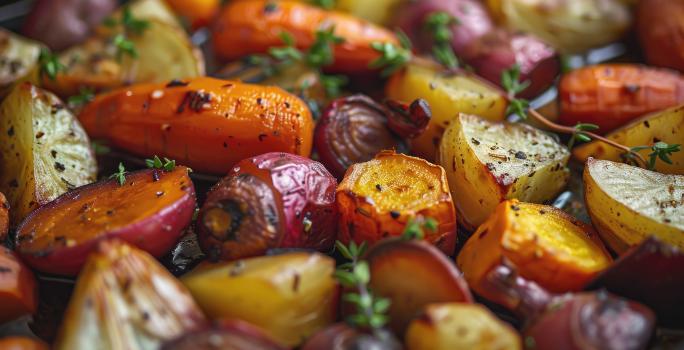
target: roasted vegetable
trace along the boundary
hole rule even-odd
[[[184,335],[177,339],[163,345],[160,350],[217,350],[221,349],[238,350],[284,350],[285,348],[277,344],[272,340],[260,329],[246,322],[238,320],[226,320],[218,322],[213,326],[208,328],[191,332]]]
[[[8,231],[10,219],[9,212],[10,207],[8,202],[5,196],[0,191],[0,244],[6,240]]]
[[[514,29],[532,34],[565,53],[581,53],[595,47],[606,45],[621,38],[628,29],[631,23],[631,15],[628,7],[619,0],[575,0],[571,1],[561,0],[486,0],[491,11],[499,21]]]
[[[84,89],[92,89],[97,91],[110,89],[133,83],[161,83],[172,79],[189,78],[204,75],[204,61],[200,51],[195,48],[186,34],[178,25],[166,6],[158,0],[145,0],[135,2],[125,11],[118,11],[111,19],[111,24],[102,26],[97,30],[96,34],[80,45],[71,48],[60,54],[59,60],[65,67],[54,80],[49,77],[43,77],[43,83],[45,87],[61,96],[79,95]],[[129,13],[129,17],[146,24],[132,28],[123,20],[124,12]]]
[[[221,4],[220,0],[165,0],[174,11],[176,13],[187,21],[193,29],[195,29],[209,24],[218,12],[220,8]]]
[[[37,297],[36,282],[32,271],[22,263],[16,255],[10,250],[2,245],[0,245],[0,304],[2,307],[0,310],[0,324],[14,319],[23,315],[29,314],[35,311],[38,301]]]
[[[662,111],[656,112],[635,120],[628,124],[607,134],[606,137],[618,143],[629,147],[650,146],[660,141],[670,144],[680,144],[684,142],[684,106],[679,106]],[[623,160],[624,152],[600,141],[594,141],[573,149],[573,156],[583,162],[592,157],[605,160],[618,161]],[[655,170],[662,173],[684,175],[684,152],[675,152],[669,157],[672,164],[661,161],[655,162]],[[645,149],[639,152],[646,160],[651,150]]]
[[[51,201],[68,190],[95,181],[97,168],[95,157],[90,148],[88,137],[78,121],[57,97],[28,83],[23,83],[16,86],[0,106],[0,189],[6,196],[12,209],[11,216],[13,225],[17,224],[34,209]]]
[[[668,0],[640,0],[635,11],[636,19],[636,29],[642,49],[649,64],[677,69],[681,71],[684,71],[684,36],[682,37],[684,21],[684,2]]]
[[[413,153],[430,161],[435,160],[435,154],[445,128],[461,113],[478,115],[489,120],[501,120],[505,118],[506,101],[504,97],[483,83],[465,75],[443,73],[433,69],[413,64],[409,64],[405,69],[393,75],[386,85],[385,91],[388,98],[403,101],[411,101],[421,97],[429,103],[432,113],[432,118],[425,132],[411,142],[411,149]]]
[[[401,343],[397,340],[387,331],[381,330],[377,336],[349,326],[344,323],[336,323],[317,332],[307,339],[306,343],[302,345],[301,350],[344,350],[367,349],[390,350],[399,350],[403,349]]]
[[[369,71],[368,65],[381,56],[370,44],[376,42],[399,45],[398,40],[392,32],[384,28],[341,12],[329,11],[295,0],[283,0],[276,2],[265,0],[241,0],[228,3],[222,10],[213,27],[213,43],[216,54],[225,60],[234,60],[246,55],[267,52],[270,47],[284,46],[281,36],[282,31],[293,35],[296,47],[302,49],[310,48],[316,38],[316,31],[320,29],[334,29],[334,35],[343,38],[344,42],[334,45],[334,61],[330,69],[340,72],[351,73],[363,73]]]
[[[38,0],[33,5],[31,11],[24,22],[22,32],[28,36],[44,43],[53,50],[62,50],[82,42],[90,35],[93,28],[100,24],[117,6],[117,0]]]
[[[611,292],[630,298],[643,303],[650,307],[656,312],[659,324],[680,327],[684,324],[684,304],[680,297],[680,291],[684,290],[684,270],[680,268],[684,263],[684,251],[661,241],[655,237],[651,236],[635,247],[626,252],[609,268],[600,274],[590,285],[591,289],[605,288]]]
[[[335,201],[335,190],[337,182],[320,163],[296,155],[274,152],[243,160],[236,165],[228,176],[224,178],[210,191],[198,217],[200,243],[211,260],[231,260],[265,254],[268,249],[277,248],[308,248],[326,251],[331,248],[336,236],[337,212]]]
[[[378,24],[387,26],[391,23],[392,13],[396,11],[396,7],[400,5],[405,0],[376,0],[371,2],[363,0],[337,0],[335,3],[335,8],[342,11],[347,12],[355,16]]]
[[[458,215],[459,222],[467,228],[474,229],[487,219],[499,203],[506,199],[516,198],[526,202],[541,203],[554,198],[565,186],[570,173],[566,167],[569,156],[567,149],[558,143],[550,136],[532,127],[523,124],[501,123],[493,123],[471,115],[460,114],[449,126],[445,132],[438,153],[439,164],[445,169]]]
[[[387,236],[400,236],[407,222],[417,216],[430,217],[436,220],[437,226],[435,232],[426,232],[425,239],[434,244],[447,254],[452,254],[456,240],[456,220],[454,208],[443,168],[419,158],[398,154],[393,151],[384,151],[377,154],[373,160],[352,165],[337,189],[336,200],[340,214],[339,227],[339,240],[346,244],[352,241],[371,244]]]
[[[296,346],[313,333],[334,321],[336,316],[338,289],[333,274],[335,263],[333,259],[317,253],[296,252],[279,255],[253,258],[203,267],[183,277],[182,281],[188,288],[208,316],[215,319],[236,318],[249,322],[262,328],[280,344],[286,346]]]
[[[163,155],[199,171],[225,175],[239,160],[264,153],[278,151],[307,156],[311,153],[313,130],[313,120],[305,102],[279,88],[246,84],[203,77],[180,81],[175,80],[164,84],[143,84],[101,95],[83,109],[79,117],[91,137],[109,140],[111,145],[141,156]]]
[[[76,275],[86,260],[88,254],[95,249],[99,241],[115,237],[131,243],[157,257],[162,256],[173,246],[191,221],[196,202],[194,189],[186,167],[177,167],[172,171],[149,169],[126,175],[123,183],[117,178],[78,188],[65,194],[35,211],[17,228],[16,249],[29,265],[43,272],[67,275]]]
[[[507,200],[498,205],[492,216],[479,227],[468,240],[458,256],[457,263],[471,288],[484,297],[496,301],[496,296],[490,295],[484,286],[487,273],[504,258],[511,262],[517,269],[521,276],[537,283],[550,291],[559,292],[578,291],[600,272],[609,266],[612,260],[600,239],[591,226],[585,224],[551,206],[519,202],[515,200]]]
[[[158,349],[161,344],[188,332],[204,328],[207,321],[197,305],[183,285],[162,267],[153,257],[138,249],[120,241],[103,241],[90,256],[79,277],[74,293],[71,298],[57,339],[54,344],[53,350],[89,349]]]
[[[561,107],[559,123],[572,126],[578,123],[591,123],[600,126],[599,133],[606,133],[624,125],[642,115],[677,105],[684,102],[684,79],[676,72],[664,69],[660,69],[631,64],[604,64],[580,68],[563,75],[559,87],[559,96]]]
[[[390,328],[399,336],[404,334],[409,324],[428,304],[447,302],[472,302],[473,300],[467,285],[460,272],[445,255],[427,242],[415,240],[407,241],[396,239],[382,241],[370,249],[364,258],[368,261],[371,279],[370,288],[376,295],[387,298],[391,301],[390,307],[388,312]],[[406,276],[410,276],[411,283],[406,283]]]
[[[0,338],[0,348],[6,350],[48,350],[49,348],[47,344],[39,340],[38,339],[20,336],[13,336],[9,337]]]
[[[0,101],[7,91],[5,91],[10,85],[16,82],[29,79],[33,80],[36,77],[32,77],[37,71],[41,49],[40,44],[31,40],[22,37],[4,29],[0,28]]]
[[[411,322],[406,335],[406,350],[441,350],[464,349],[501,349],[518,350],[522,349],[522,342],[517,332],[508,325],[496,318],[489,310],[479,304],[454,303],[429,304],[423,314]]]
[[[403,109],[399,104],[390,102],[390,106],[397,106],[400,110],[393,109],[377,103],[365,95],[355,95],[334,100],[332,104],[327,107],[316,126],[314,144],[320,160],[339,180],[343,177],[348,167],[356,163],[370,161],[379,151],[391,149],[402,151],[408,150],[403,138],[418,136],[426,127],[431,117],[431,110],[425,101],[421,99],[416,100],[408,107]]]
[[[684,250],[684,204],[682,200],[684,193],[684,175],[667,175],[620,163],[589,158],[586,163],[584,171],[585,201],[593,224],[609,247],[616,252],[623,253],[630,247],[637,245],[649,236],[654,235],[663,241]]]

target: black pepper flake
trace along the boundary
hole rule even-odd
[[[56,158],[57,152],[58,151],[52,150],[51,149],[50,153],[53,158]]]
[[[297,292],[300,284],[300,275],[297,273],[295,273],[294,276],[292,288],[293,292]]]
[[[650,123],[648,121],[644,121],[643,123],[646,128],[650,128]]]
[[[158,171],[155,168],[155,171],[154,169],[152,173],[153,181],[155,182],[159,181],[160,178],[159,175]]]
[[[185,94],[183,99],[178,107],[176,112],[179,114],[184,111],[186,106],[190,109],[196,112],[201,112],[205,104],[211,102],[211,94],[200,91],[189,91]]]
[[[495,170],[495,167],[493,163],[486,163],[485,165],[489,171],[491,171]]]
[[[111,209],[106,211],[106,215],[111,216],[114,214],[114,210]]]
[[[14,130],[13,126],[10,126],[10,127],[7,132],[8,137],[9,136],[13,136],[14,134]]]
[[[160,197],[164,195],[164,192],[162,191],[157,191],[156,194],[157,197]]]
[[[10,187],[14,187],[14,188],[18,187],[18,183],[16,179],[14,179],[10,181],[9,184]]]
[[[536,173],[536,171],[533,171],[533,172],[529,174],[529,176],[530,178],[534,176]]]
[[[259,134],[258,137],[259,141],[262,142],[267,136],[267,134],[261,133],[263,134]]]
[[[390,211],[390,216],[394,219],[395,219],[399,218],[400,214],[398,211]]]
[[[223,142],[223,146],[224,148],[228,148],[228,144],[225,142]]]
[[[515,158],[520,159],[526,159],[527,157],[525,153],[521,151],[519,151],[515,153]]]
[[[382,187],[381,184],[376,184],[375,186],[376,190],[381,191],[382,191]]]
[[[54,167],[57,171],[62,172],[65,170],[65,166],[62,163],[56,162],[54,163]]]
[[[38,139],[42,138],[45,134],[44,132],[40,131],[38,133],[37,132],[35,136],[36,138],[37,139]]]
[[[471,142],[476,145],[480,145],[480,144],[479,140],[475,139],[476,138],[471,138]]]
[[[165,86],[168,88],[177,87],[181,87],[189,85],[189,82],[185,82],[177,79],[173,79]]]
[[[56,114],[59,111],[63,109],[64,109],[64,105],[60,103],[56,103],[56,104],[51,105],[51,112],[52,114]]]
[[[539,210],[539,214],[541,215],[545,215],[546,213],[546,211],[544,210]]]
[[[278,8],[277,4],[274,2],[270,2],[265,4],[263,11],[267,14],[275,12]]]
[[[626,84],[624,87],[626,91],[633,94],[639,91],[641,87],[639,85],[633,84]]]

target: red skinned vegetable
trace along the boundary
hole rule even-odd
[[[163,345],[160,350],[214,350],[219,349],[242,350],[285,350],[285,348],[275,342],[261,329],[245,321],[229,319],[219,321],[212,326],[191,332]]]
[[[350,165],[371,160],[381,150],[394,149],[401,152],[407,150],[405,139],[416,137],[426,128],[431,116],[430,109],[426,101],[419,99],[414,101],[408,106],[395,101],[387,101],[387,107],[377,103],[367,96],[358,94],[337,99],[330,104],[323,113],[316,127],[314,137],[314,145],[318,153],[320,160],[331,172],[336,178],[341,179]]]
[[[23,315],[33,313],[36,309],[38,300],[35,277],[30,269],[20,261],[16,254],[4,246],[0,245],[0,306],[0,324],[10,321]]]
[[[351,327],[344,323],[336,323],[319,331],[309,338],[305,344],[301,347],[301,350],[350,350],[363,349],[386,350],[398,350],[403,349],[400,343],[387,331],[380,331],[379,337],[372,335]]]
[[[200,244],[211,260],[231,260],[265,254],[269,248],[307,248],[325,251],[332,247],[336,234],[337,210],[335,203],[335,189],[338,183],[322,164],[300,156],[277,152],[272,152],[241,161],[210,191],[198,217]]]
[[[650,64],[676,69],[680,71],[684,71],[684,2],[675,0],[639,0],[637,8],[634,13],[636,14],[636,30],[638,34],[639,40],[647,61]]]
[[[35,211],[17,228],[16,249],[29,265],[43,272],[64,275],[76,275],[83,265],[89,253],[95,249],[99,241],[115,237],[131,243],[157,257],[166,253],[177,241],[191,221],[196,204],[194,187],[189,177],[187,168],[180,166],[169,172],[156,169],[148,169],[126,175],[123,185],[113,179],[81,187],[67,193]]]

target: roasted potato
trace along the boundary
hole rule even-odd
[[[51,201],[68,190],[93,182],[96,178],[97,167],[95,157],[91,150],[88,137],[78,121],[55,95],[27,83],[23,83],[16,86],[0,106],[0,191],[6,195],[11,209],[11,221],[14,226],[34,209]]]
[[[684,250],[684,175],[667,175],[620,163],[589,158],[586,163],[583,176],[587,209],[594,225],[603,239],[614,252],[622,253],[631,247],[637,245],[653,234],[663,241]]]
[[[283,0],[276,2],[265,0],[242,0],[231,2],[224,6],[213,26],[213,45],[216,53],[221,59],[234,60],[250,54],[266,53],[270,47],[282,45],[281,32],[285,31],[291,34],[295,41],[295,46],[300,49],[308,49],[316,39],[316,32],[320,29],[333,29],[335,35],[345,40],[334,45],[334,61],[329,68],[334,71],[346,73],[367,73],[371,62],[380,57],[380,53],[370,45],[375,42],[387,43],[399,45],[398,39],[392,32],[382,27],[341,12],[323,10],[313,5],[293,0]]]
[[[654,65],[672,68],[684,72],[684,37],[682,34],[684,31],[684,2],[668,0],[640,0],[635,11],[636,19],[636,29],[640,43],[648,63]]]
[[[160,84],[143,84],[117,90],[110,93],[98,96],[81,111],[79,118],[91,137],[106,140],[113,146],[143,157],[162,156],[171,158],[198,171],[225,175],[239,160],[269,152],[285,152],[308,156],[312,149],[313,123],[310,111],[302,100],[277,87],[254,85],[203,77],[183,81],[175,80]]]
[[[413,64],[409,64],[405,69],[394,74],[387,83],[385,91],[388,98],[403,101],[411,101],[421,97],[429,103],[432,113],[432,118],[425,132],[411,142],[411,149],[413,153],[429,161],[433,161],[444,130],[461,113],[478,115],[488,120],[496,121],[504,119],[507,103],[505,98],[486,84],[465,75],[443,73],[433,69]]]
[[[387,26],[391,24],[392,15],[398,6],[406,0],[376,0],[371,2],[363,0],[337,0],[335,3],[335,8],[341,11],[347,12],[357,17],[362,18],[374,23]]]
[[[593,289],[600,289],[604,288],[611,292],[643,303],[653,309],[657,315],[658,323],[665,326],[676,327],[684,327],[684,303],[681,299],[681,292],[684,288],[684,259],[684,251],[661,241],[657,237],[651,236],[635,247],[624,253],[611,267],[604,271],[593,280],[588,288]]]
[[[22,37],[0,27],[0,102],[6,93],[8,93],[12,84],[19,81],[26,80],[35,81],[37,75],[41,45],[37,42]]]
[[[284,350],[287,348],[282,347],[269,338],[262,330],[246,322],[237,319],[219,321],[213,326],[191,332],[163,345],[160,350],[218,350],[222,349],[233,350]]]
[[[80,43],[90,35],[93,29],[101,23],[117,6],[117,0],[37,0],[23,23],[22,33],[45,44],[53,50],[62,50]]]
[[[463,273],[471,288],[483,297],[496,301],[498,297],[485,288],[487,273],[505,258],[517,269],[521,276],[532,281],[553,292],[580,291],[591,279],[611,264],[612,258],[592,227],[551,206],[520,202],[514,199],[505,201],[498,205],[491,217],[480,226],[467,241],[457,258],[457,264]]]
[[[631,14],[628,6],[617,0],[575,0],[571,1],[561,0],[487,0],[488,7],[498,20],[513,29],[533,34],[544,41],[550,44],[563,53],[581,53],[595,47],[606,45],[621,38],[629,28],[631,23]]]
[[[318,253],[295,252],[272,256],[259,257],[201,267],[181,279],[208,316],[213,319],[236,318],[244,320],[262,328],[281,345],[291,347],[297,345],[318,330],[334,322],[338,305],[338,287],[333,275],[335,264],[333,259]]]
[[[12,336],[0,338],[0,348],[6,350],[49,350],[49,346],[42,341],[34,338],[22,336]]]
[[[437,226],[435,232],[426,232],[425,239],[434,244],[447,254],[452,254],[456,241],[456,220],[454,207],[449,191],[444,169],[425,160],[389,151],[384,151],[377,154],[373,160],[352,165],[337,188],[336,199],[340,215],[338,232],[339,240],[346,244],[353,241],[359,244],[365,241],[370,245],[385,237],[401,235],[407,223],[417,216],[430,217],[436,220]]]
[[[14,319],[27,314],[33,313],[37,307],[38,297],[35,278],[33,273],[26,265],[21,262],[16,254],[4,246],[0,244],[0,304],[2,307],[0,310],[0,324]]]
[[[559,144],[550,136],[530,126],[510,123],[494,123],[472,115],[460,114],[446,129],[439,148],[438,157],[439,163],[446,171],[459,222],[467,228],[474,229],[487,219],[497,205],[504,200],[515,198],[527,202],[540,203],[554,198],[566,185],[569,175],[566,165],[570,154],[566,148]]]
[[[627,124],[636,118],[648,113],[675,106],[684,103],[684,79],[681,75],[674,71],[631,64],[601,64],[576,69],[562,76],[559,86],[560,114],[559,122],[572,127],[578,123],[591,123],[599,126],[598,133],[604,134]]]
[[[16,249],[29,265],[43,272],[65,275],[76,275],[84,264],[88,254],[96,248],[99,241],[115,237],[131,243],[157,257],[161,257],[175,244],[191,221],[196,204],[194,188],[187,168],[178,166],[172,171],[149,169],[127,174],[122,185],[117,178],[74,189],[36,210],[17,228]]]
[[[6,240],[9,228],[10,219],[9,208],[10,210],[9,204],[5,196],[0,191],[0,244]]]
[[[679,106],[647,115],[609,133],[606,137],[620,144],[630,147],[650,145],[660,141],[670,144],[680,144],[684,142],[684,105]],[[573,157],[583,162],[590,157],[618,162],[622,160],[623,151],[600,141],[593,141],[573,149]],[[670,157],[672,164],[659,161],[655,163],[655,170],[662,173],[684,175],[684,152],[675,152]],[[646,159],[651,151],[642,149],[639,153]]]
[[[91,254],[79,277],[73,294],[70,300],[57,338],[52,348],[56,350],[91,349],[158,349],[161,344],[191,331],[201,329],[206,326],[207,320],[185,287],[177,280],[152,257],[143,251],[117,240],[100,242],[96,251]]]
[[[370,287],[374,294],[387,298],[392,302],[388,311],[389,321],[389,326],[397,336],[403,336],[410,322],[421,313],[424,308],[430,303],[455,302],[472,303],[473,299],[467,285],[460,272],[448,258],[435,247],[426,242],[417,240],[407,241],[396,239],[388,239],[372,247],[367,253],[364,259],[368,261],[371,276]],[[411,282],[407,283],[405,276],[411,276]]]
[[[314,249],[325,252],[330,250],[335,241],[337,220],[337,210],[335,199],[336,180],[325,168],[322,164],[307,158],[286,153],[274,152],[246,159],[236,164],[230,173],[211,189],[198,215],[198,234],[200,243],[210,260],[231,260],[265,254],[268,249],[281,248],[297,248]]]
[[[134,83],[154,83],[165,82],[173,79],[190,78],[204,75],[204,61],[200,51],[193,46],[188,36],[176,23],[169,11],[157,11],[166,7],[157,0],[145,0],[138,2],[134,2],[129,9],[132,17],[148,21],[148,26],[139,33],[129,33],[122,25],[100,27],[96,34],[80,45],[72,47],[59,55],[59,60],[66,68],[52,80],[48,77],[43,77],[43,83],[45,87],[61,96],[78,95],[83,88],[91,88],[97,91],[106,90]],[[117,48],[115,37],[123,35],[133,44],[135,53],[127,53]],[[119,21],[122,15],[120,11],[111,18]]]
[[[500,320],[485,307],[477,304],[459,303],[428,304],[423,314],[411,322],[405,337],[407,350],[438,350],[471,349],[478,350],[499,349],[518,350],[522,349],[522,342],[518,333],[510,326]]]

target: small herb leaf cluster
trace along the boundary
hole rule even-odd
[[[410,41],[402,31],[397,33],[400,42],[400,46],[387,42],[374,42],[370,44],[373,49],[382,55],[368,64],[370,69],[378,69],[382,68],[381,73],[382,77],[387,77],[405,66],[412,58],[411,45]]]
[[[156,154],[152,159],[145,159],[146,166],[149,168],[156,169],[162,169],[166,171],[171,171],[175,169],[176,164],[175,160],[171,160],[167,158],[163,158],[163,162]]]
[[[118,166],[118,171],[113,174],[108,178],[112,179],[116,179],[120,186],[124,186],[126,179],[125,175],[128,173],[125,168],[123,164],[123,163],[120,162]]]
[[[418,216],[409,220],[404,229],[402,233],[401,238],[406,240],[419,239],[423,239],[425,236],[425,230],[431,231],[433,233],[437,231],[437,222],[434,218]]]
[[[150,25],[150,21],[135,18],[129,7],[124,7],[122,11],[121,17],[118,21],[115,17],[109,17],[104,20],[103,24],[108,27],[112,28],[121,27],[123,31],[115,35],[111,40],[116,50],[116,56],[117,60],[121,60],[125,54],[132,58],[137,58],[139,55],[134,43],[130,39],[130,35],[142,35],[146,29],[148,29]]]
[[[651,146],[637,146],[630,149],[633,152],[638,152],[642,150],[648,149],[652,151],[649,155],[648,168],[651,170],[655,169],[655,164],[658,159],[668,164],[672,164],[670,157],[673,153],[681,151],[681,146],[678,144],[668,144],[664,142],[660,141]]]
[[[520,67],[518,64],[514,64],[508,69],[503,71],[501,77],[501,84],[508,96],[509,104],[506,111],[507,116],[514,114],[518,116],[522,119],[527,119],[527,110],[530,106],[529,101],[521,98],[517,98],[516,96],[530,85],[529,81],[520,82]]]
[[[65,66],[58,60],[58,56],[50,51],[48,48],[41,48],[39,56],[39,73],[41,76],[47,76],[50,80],[54,80],[59,72],[65,70]]]
[[[570,138],[568,142],[568,149],[572,149],[576,141],[583,142],[589,142],[592,140],[590,136],[586,134],[586,131],[594,131],[599,129],[599,125],[588,123],[578,123],[573,127],[575,131],[573,133]]]
[[[442,11],[437,11],[430,14],[426,19],[424,23],[424,28],[432,37],[433,42],[432,53],[436,60],[447,68],[450,69],[458,68],[459,62],[451,46],[451,42],[453,35],[451,30],[451,26],[460,24],[459,23],[458,19],[449,13]]]

